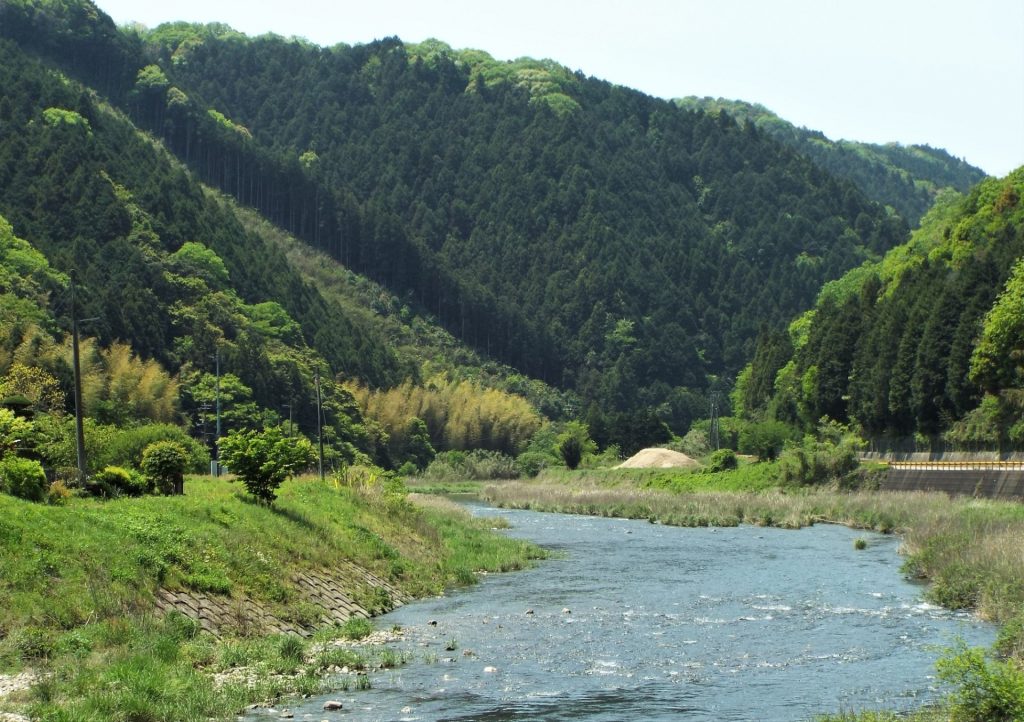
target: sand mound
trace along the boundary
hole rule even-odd
[[[615,468],[694,468],[700,466],[699,462],[682,453],[662,448],[645,448]]]

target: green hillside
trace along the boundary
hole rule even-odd
[[[1022,355],[1024,351],[1024,281],[1024,168],[1004,178],[986,180],[965,196],[943,194],[907,244],[891,250],[882,261],[862,266],[823,288],[815,308],[793,323],[788,334],[764,334],[752,365],[743,373],[737,394],[746,415],[756,418],[767,416],[810,427],[822,416],[859,425],[865,435],[883,444],[913,437],[922,445],[991,449],[1020,448],[1024,440]]]
[[[724,112],[742,123],[751,123],[761,130],[796,150],[830,173],[853,182],[870,198],[879,203],[892,206],[911,226],[915,227],[943,189],[950,188],[963,194],[985,177],[984,172],[942,150],[923,145],[875,144],[846,140],[832,141],[820,132],[793,125],[761,105],[739,101],[691,96],[674,101],[681,107],[713,113]]]
[[[61,3],[8,2],[3,33],[94,88],[186,163],[192,173],[313,246],[386,287],[405,307],[433,315],[453,336],[522,373],[580,393],[584,405],[634,421],[656,415],[681,433],[706,406],[705,393],[718,377],[733,375],[751,355],[760,326],[780,323],[811,303],[821,283],[905,240],[905,225],[848,183],[837,180],[754,128],[672,105],[565,69],[548,61],[497,62],[480,51],[454,51],[435,41],[410,47],[393,38],[363,46],[323,48],[270,36],[250,40],[224,26],[170,25],[140,34],[119,30],[91,5],[68,1]]]

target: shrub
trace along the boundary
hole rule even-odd
[[[188,463],[188,456],[186,451],[178,442],[168,441],[157,441],[146,446],[142,454],[141,467],[143,472],[151,484],[162,494],[183,494],[183,475]]]
[[[710,446],[707,433],[701,429],[691,428],[682,439],[668,443],[666,448],[680,452],[694,458],[702,457],[710,453]]]
[[[0,460],[0,491],[26,500],[40,502],[45,500],[47,491],[47,482],[44,470],[38,461],[12,456],[8,456]]]
[[[527,451],[517,456],[515,464],[520,475],[529,478],[536,477],[540,471],[547,467],[551,462],[551,458],[550,454],[534,451]]]
[[[305,644],[301,638],[297,636],[289,635],[281,638],[278,647],[278,652],[282,660],[293,663],[302,663],[305,653]]]
[[[269,504],[276,500],[276,491],[285,480],[310,465],[316,459],[311,443],[303,437],[285,437],[278,427],[258,431],[250,430],[233,432],[221,440],[220,448],[221,458],[243,482],[248,492],[259,500]]]
[[[747,424],[740,430],[739,439],[739,446],[741,453],[756,455],[761,461],[768,461],[776,459],[786,442],[794,437],[793,429],[785,423],[778,421],[770,420],[768,421]]]
[[[953,718],[956,722],[1018,722],[1024,718],[1024,671],[1013,662],[990,659],[982,649],[976,648],[969,649],[962,645],[947,653],[937,664],[938,675],[941,680],[955,686],[951,695]]]
[[[209,468],[210,453],[206,446],[189,436],[182,428],[169,424],[149,424],[141,426],[119,429],[112,434],[101,454],[104,462],[108,465],[135,468],[141,468],[143,452],[147,446],[158,441],[172,441],[180,445],[186,452],[187,460],[185,471],[192,473],[205,473]]]
[[[34,431],[32,423],[15,415],[10,409],[0,407],[0,455],[14,453],[31,445],[31,441]]]
[[[356,641],[364,639],[373,632],[373,623],[366,618],[352,616],[339,628],[339,637],[346,639]]]
[[[51,483],[47,491],[47,502],[53,505],[62,505],[68,501],[72,496],[72,492],[62,480],[58,479]]]
[[[854,434],[840,425],[831,422],[820,425],[818,431],[818,438],[807,436],[800,444],[789,444],[780,457],[780,468],[784,482],[804,485],[834,482],[841,483],[851,477],[859,466],[858,452],[863,442]]]
[[[591,439],[588,426],[584,423],[576,421],[571,421],[565,424],[564,429],[557,439],[556,452],[569,469],[576,469],[580,464],[585,456],[596,453],[598,447],[596,443]]]
[[[559,453],[568,469],[573,470],[578,467],[582,459],[583,448],[579,439],[573,436],[569,436],[561,440],[558,447]]]
[[[140,496],[152,490],[152,486],[148,480],[136,471],[116,466],[107,466],[101,471],[91,476],[88,481],[86,487],[87,491],[96,496],[112,497],[121,496]]]
[[[439,453],[423,473],[423,477],[435,482],[465,480],[469,479],[478,480],[513,479],[520,475],[515,460],[501,452],[478,449],[469,452],[451,451]]]
[[[716,473],[738,468],[738,461],[735,452],[730,449],[719,449],[711,454],[706,461],[703,471],[710,473]]]

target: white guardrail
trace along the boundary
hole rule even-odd
[[[890,468],[912,470],[955,471],[1024,471],[1024,460],[1008,460],[996,461],[974,460],[963,460],[959,461],[884,461]]]

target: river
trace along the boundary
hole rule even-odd
[[[934,661],[959,636],[972,645],[991,645],[995,629],[962,613],[949,612],[921,601],[922,587],[908,582],[899,573],[898,539],[825,524],[796,531],[745,526],[719,529],[676,528],[636,521],[501,510],[475,506],[476,513],[506,516],[514,527],[506,533],[531,540],[556,553],[527,571],[487,576],[475,587],[405,606],[377,620],[379,629],[400,625],[405,638],[395,646],[409,657],[408,664],[372,675],[373,690],[339,693],[294,704],[295,719],[394,720],[596,720],[794,721],[811,719],[817,713],[870,708],[902,709],[918,706],[935,695]],[[323,712],[325,699],[342,700],[344,712]],[[858,536],[869,541],[864,551],[853,548]]]

